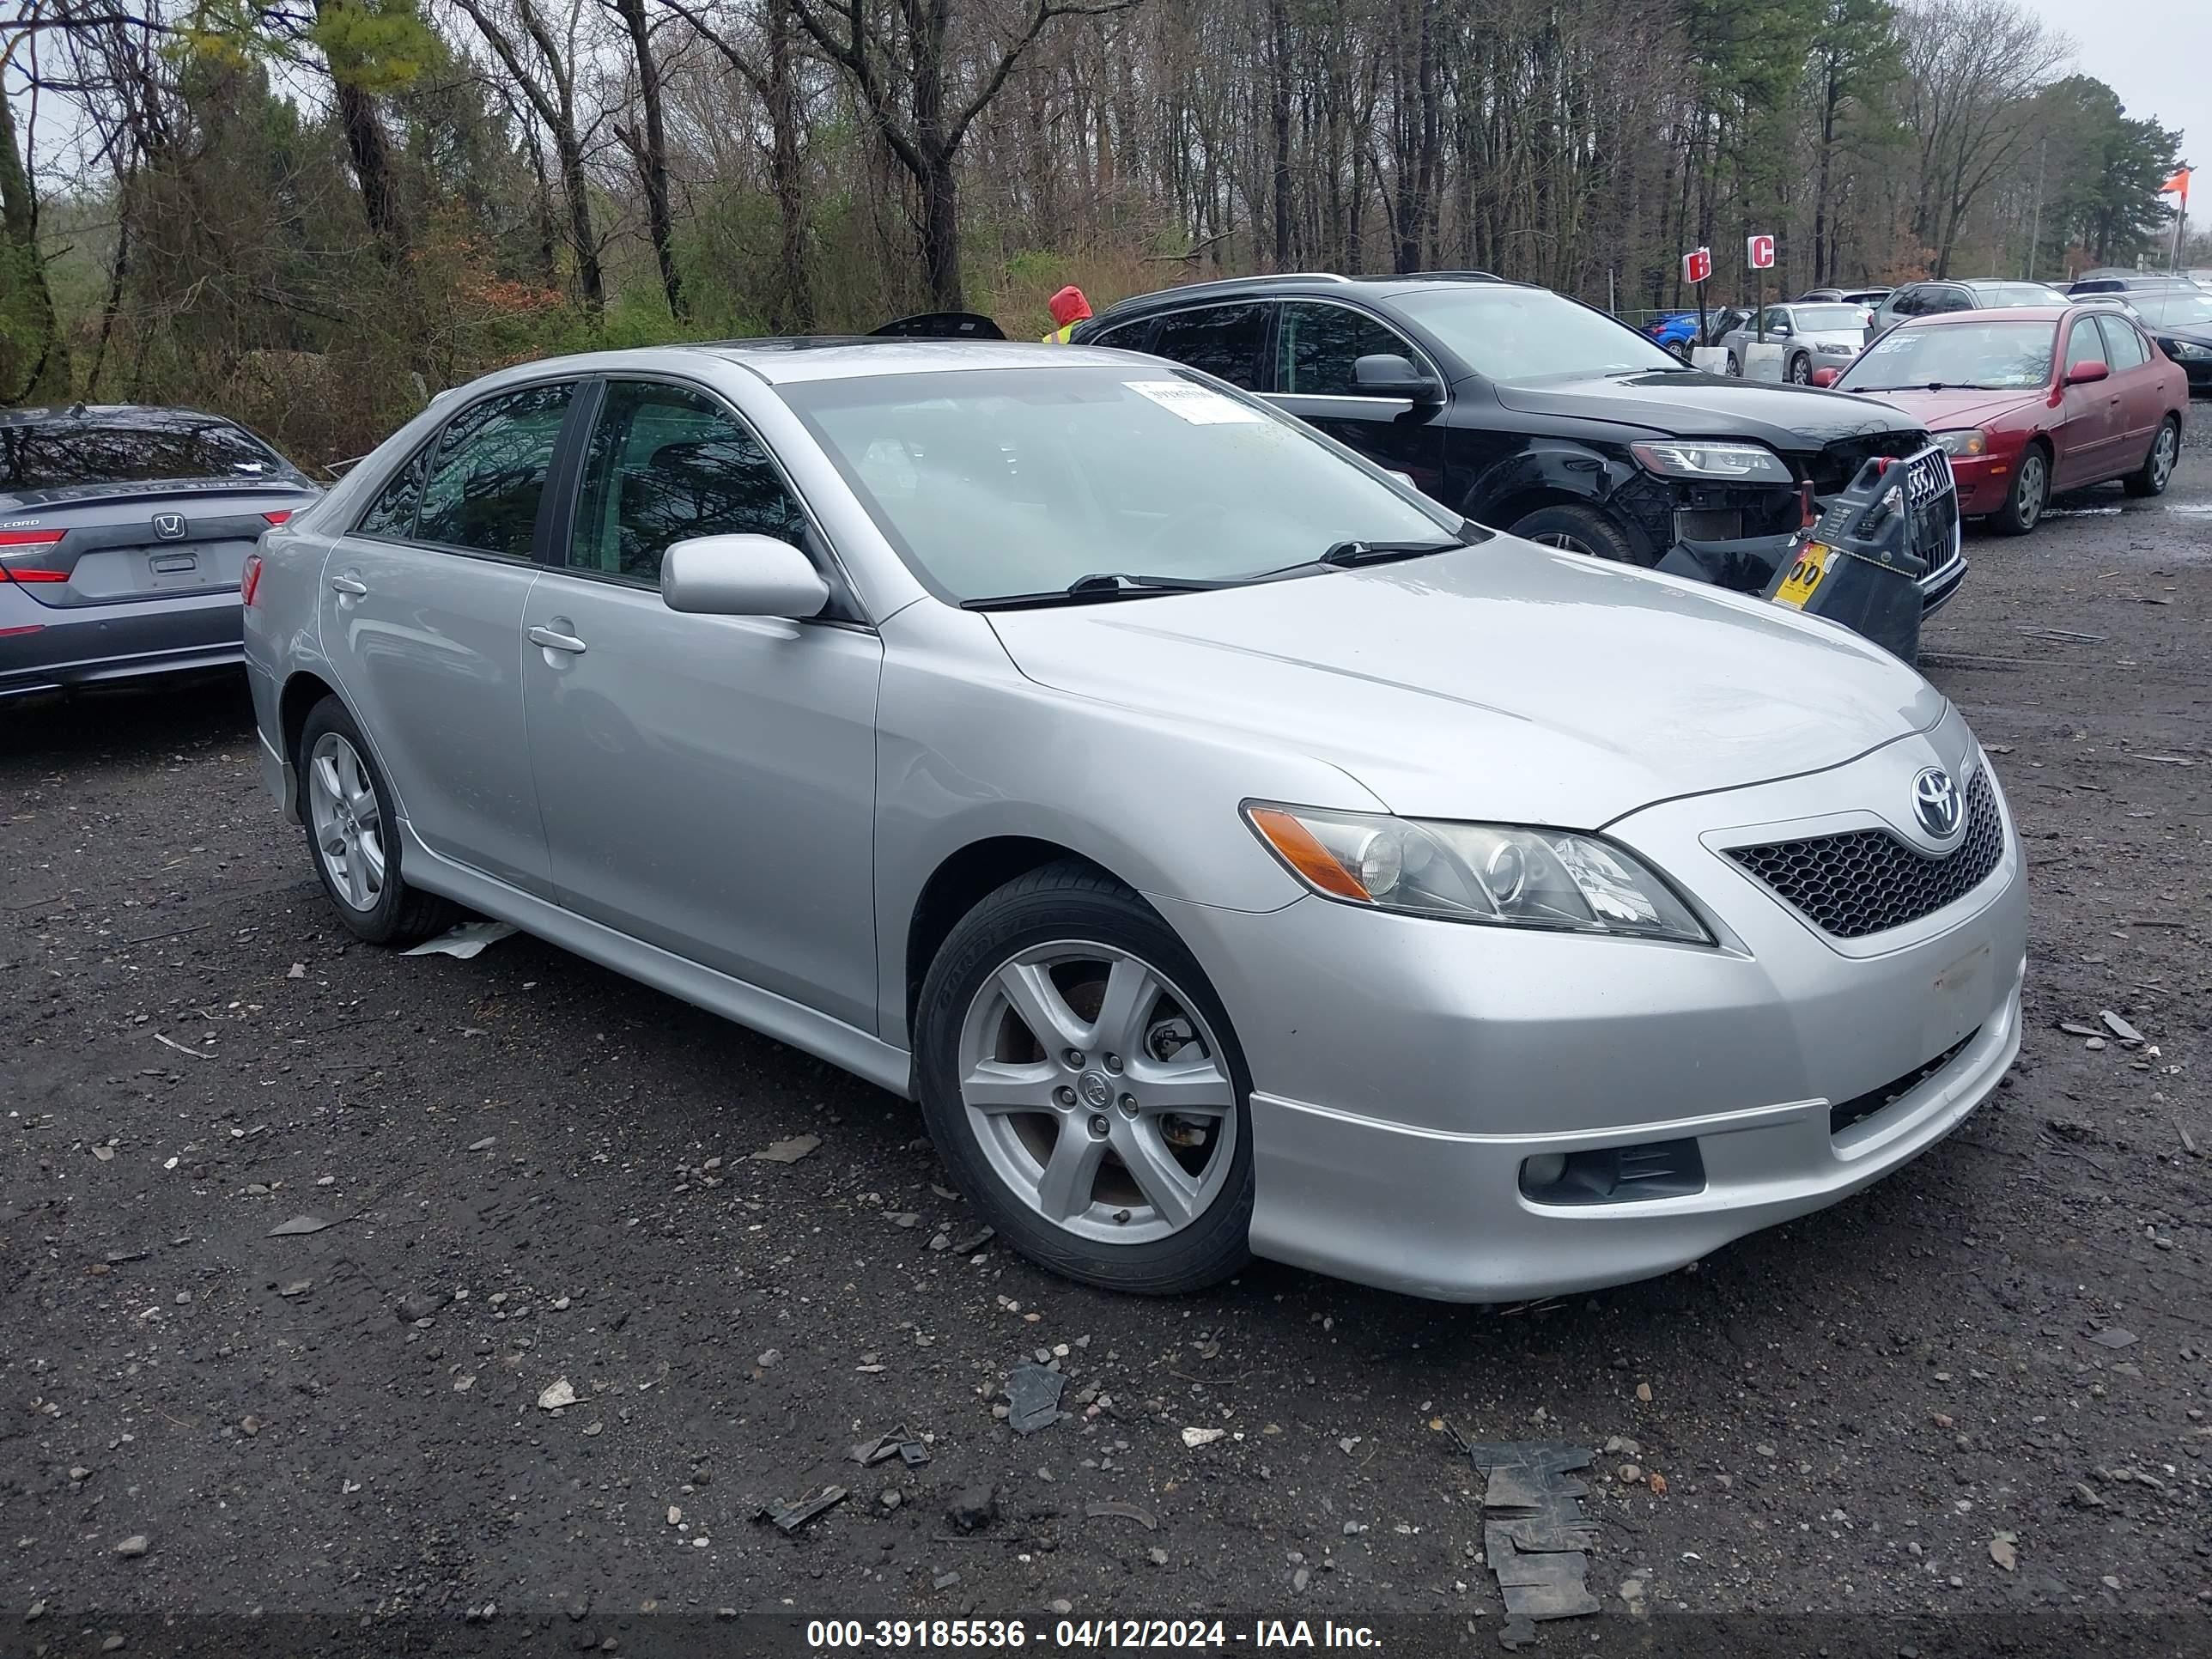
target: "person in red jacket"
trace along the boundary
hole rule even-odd
[[[1094,314],[1086,297],[1078,287],[1069,285],[1058,291],[1048,303],[1055,328],[1042,338],[1044,343],[1068,343],[1073,325]]]

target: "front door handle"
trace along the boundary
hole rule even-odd
[[[527,630],[527,637],[531,642],[545,649],[574,654],[582,654],[587,648],[586,642],[573,635],[559,632],[547,627],[533,626]]]
[[[365,597],[369,591],[364,583],[349,575],[338,575],[330,579],[330,586],[339,594],[351,598]]]

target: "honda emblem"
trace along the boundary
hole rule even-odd
[[[182,514],[174,513],[166,513],[155,515],[152,523],[156,538],[162,540],[174,540],[185,538],[187,528],[186,521]]]

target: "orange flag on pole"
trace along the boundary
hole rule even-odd
[[[2188,198],[2190,183],[2193,169],[2183,167],[2159,187],[2159,193],[2179,193],[2185,209]]]

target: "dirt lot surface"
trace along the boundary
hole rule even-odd
[[[974,1230],[908,1107],[807,1059],[520,936],[468,963],[353,945],[317,890],[301,838],[260,794],[245,697],[234,688],[9,706],[0,722],[0,1650],[96,1651],[99,1632],[136,1615],[317,1610],[535,1632],[550,1652],[623,1641],[654,1617],[742,1607],[812,1614],[987,1611],[1439,1615],[1492,1651],[1498,1591],[1480,1563],[1479,1481],[1452,1438],[1574,1438],[1598,1448],[1598,1619],[1545,1629],[1543,1648],[1621,1651],[1671,1612],[1879,1614],[2165,1616],[2212,1644],[2212,1294],[2208,1294],[2212,941],[2212,409],[2162,504],[2079,496],[2024,543],[1973,537],[1967,586],[1931,629],[1927,667],[1999,758],[2033,868],[2027,1046],[2008,1086],[1946,1144],[1860,1198],[1647,1285],[1516,1310],[1430,1306],[1262,1265],[1218,1293],[1178,1302],[1122,1301],[1056,1282],[995,1247],[948,1249]],[[1066,1373],[1065,1420],[1019,1437],[992,1410],[1010,1368],[1042,1355]],[[851,1495],[793,1536],[750,1517],[829,1482]],[[927,1443],[927,1464],[859,1467],[848,1449],[898,1428]],[[2082,1036],[2109,1009],[2145,1041]],[[799,1136],[819,1144],[787,1164],[753,1156]]]

